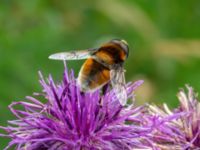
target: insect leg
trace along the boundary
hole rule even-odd
[[[106,83],[102,88],[102,95],[104,95],[108,92],[110,84],[110,82]],[[102,108],[103,103],[102,98],[100,98],[99,100],[99,104]]]
[[[110,82],[106,83],[102,88],[102,94],[104,95],[108,92],[109,88]]]

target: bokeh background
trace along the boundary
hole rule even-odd
[[[7,125],[6,121],[14,118],[6,107],[13,101],[24,100],[26,95],[32,95],[32,93],[42,91],[38,81],[38,70],[41,70],[46,77],[50,72],[56,80],[60,81],[63,71],[63,62],[48,60],[48,56],[53,53],[66,50],[81,49],[96,47],[102,43],[113,38],[121,38],[127,40],[130,46],[130,55],[125,65],[127,81],[142,79],[146,82],[138,89],[136,102],[141,104],[145,101],[161,105],[163,102],[167,103],[170,107],[174,107],[178,105],[176,94],[178,90],[186,84],[189,84],[194,87],[196,91],[200,91],[200,10],[200,0],[194,0],[133,0],[87,0],[83,1],[73,0],[64,1],[50,0],[35,0],[31,1],[23,0],[1,0],[0,9],[0,125]],[[74,69],[77,75],[83,61],[73,61],[68,63],[69,67]],[[2,138],[0,140],[0,150],[4,147],[9,140]]]

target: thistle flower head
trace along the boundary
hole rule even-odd
[[[176,150],[195,149],[200,149],[200,103],[197,99],[197,94],[195,94],[192,88],[193,87],[186,86],[188,91],[188,93],[181,89],[177,96],[181,105],[176,109],[172,111],[168,108],[166,104],[165,103],[163,109],[162,109],[154,105],[149,105],[149,117],[146,118],[148,123],[155,121],[154,124],[155,125],[154,132],[151,133],[151,138],[155,147],[168,150]]]
[[[46,82],[40,73],[40,82],[43,88],[43,92],[41,94],[37,94],[38,98],[30,97],[28,96],[26,101],[13,102],[9,107],[12,112],[16,117],[16,120],[8,121],[9,126],[5,127],[1,127],[7,132],[7,135],[0,135],[10,137],[11,141],[5,149],[8,149],[13,146],[16,146],[16,149],[37,150],[39,149],[44,150],[80,150],[84,150],[91,149],[96,150],[100,149],[113,150],[130,149],[134,147],[142,148],[146,148],[145,143],[149,143],[145,135],[150,132],[150,128],[140,126],[144,111],[144,106],[134,108],[132,105],[126,107],[122,107],[114,95],[113,91],[109,90],[102,96],[99,91],[91,93],[82,93],[76,83],[73,72],[68,73],[67,69],[65,69],[63,81],[56,85],[51,76],[50,76]],[[144,81],[138,81],[134,83],[130,83],[126,86],[128,97],[131,98],[133,91]]]

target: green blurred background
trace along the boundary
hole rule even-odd
[[[121,38],[127,40],[130,46],[130,55],[125,65],[127,81],[140,79],[144,79],[145,83],[138,89],[137,96],[137,103],[143,103],[146,101],[161,104],[165,102],[171,107],[177,106],[178,102],[176,96],[177,91],[187,83],[191,85],[198,91],[200,91],[200,68],[200,1],[198,0],[123,0],[87,0],[83,1],[73,0],[64,1],[50,0],[35,0],[31,1],[23,0],[1,0],[0,9],[0,117],[0,125],[7,125],[6,120],[14,119],[7,107],[12,101],[24,100],[25,95],[32,95],[33,92],[42,91],[38,81],[38,70],[41,70],[46,77],[50,72],[58,82],[61,79],[63,71],[63,62],[48,60],[48,56],[53,53],[66,50],[90,48],[98,46],[102,43],[113,38]],[[68,66],[74,69],[77,75],[83,61],[68,62]],[[0,150],[4,147],[8,141],[1,137],[0,146]]]

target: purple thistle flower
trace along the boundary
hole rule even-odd
[[[153,124],[155,126],[150,138],[153,142],[153,145],[157,148],[163,150],[188,150],[192,149],[195,150],[199,150],[200,148],[200,103],[197,99],[197,95],[193,91],[192,87],[186,86],[188,90],[188,91],[187,95],[182,89],[178,94],[178,98],[180,102],[180,107],[172,111],[168,108],[166,104],[165,103],[163,109],[160,108],[154,105],[149,105],[149,117],[146,117],[146,122],[149,126],[149,124]]]
[[[17,120],[8,121],[9,125],[1,128],[5,130],[7,134],[1,134],[1,135],[12,139],[5,149],[8,149],[13,146],[18,150],[89,150],[87,149],[96,150],[128,150],[134,148],[140,148],[142,149],[149,148],[149,141],[146,136],[152,131],[150,126],[145,127],[141,126],[145,111],[145,106],[135,107],[131,105],[126,107],[122,107],[114,95],[113,90],[108,90],[105,95],[101,95],[99,90],[92,93],[82,93],[76,83],[73,72],[68,73],[67,68],[64,73],[63,81],[59,84],[55,84],[51,76],[48,79],[46,83],[41,74],[40,75],[40,82],[43,88],[43,92],[37,95],[42,101],[32,97],[26,97],[28,101],[13,102],[9,107],[12,113],[16,116]],[[129,99],[133,94],[134,90],[144,82],[142,81],[138,81],[136,82],[127,84],[127,92]]]

